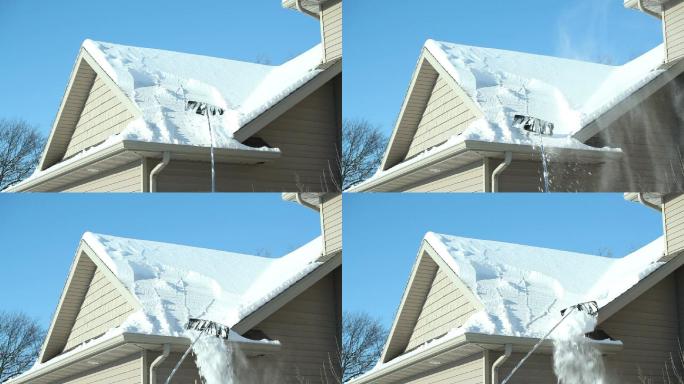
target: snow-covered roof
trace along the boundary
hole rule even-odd
[[[553,137],[544,136],[544,145],[563,147],[583,147],[572,136],[592,121],[643,86],[663,71],[660,67],[664,61],[664,50],[661,45],[625,64],[616,66],[497,49],[476,47],[432,40],[427,40],[425,47],[449,73],[466,94],[479,107],[485,118],[474,122],[462,135],[462,140],[478,140],[494,142],[537,145],[538,141],[521,128],[513,127],[513,119],[516,114],[534,117],[554,124]]]
[[[89,40],[84,40],[83,49],[91,55],[106,73],[140,111],[142,117],[134,121],[118,135],[123,140],[133,140],[171,144],[181,144],[207,147],[211,145],[206,117],[187,110],[187,101],[197,101],[209,103],[224,109],[225,114],[212,117],[212,127],[215,147],[248,149],[233,138],[236,131],[321,72],[317,67],[322,61],[322,49],[319,45],[280,65],[268,65],[162,50],[129,46]]]
[[[172,244],[103,235],[88,232],[83,235],[83,240],[140,304],[141,310],[133,313],[120,328],[124,332],[169,336],[181,336],[187,320],[192,317],[210,320],[231,327],[279,294],[323,263],[317,261],[322,251],[322,241],[320,237],[280,258],[271,258]]]
[[[662,237],[621,258],[613,258],[530,246],[452,236],[430,232],[426,234],[425,239],[481,303],[484,309],[473,315],[462,328],[463,332],[522,337],[541,337],[558,321],[560,310],[580,302],[596,301],[601,308],[609,303],[664,263],[657,261],[663,256],[664,244]]]

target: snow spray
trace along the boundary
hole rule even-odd
[[[232,384],[237,382],[234,380],[235,374],[232,367],[233,353],[233,347],[229,345],[219,338],[208,336],[202,336],[193,347],[196,364],[199,370],[200,375],[206,384]]]
[[[558,329],[553,338],[554,349],[553,358],[554,371],[560,383],[565,384],[602,384],[606,383],[605,374],[605,369],[601,354],[585,334],[593,331],[596,325],[596,317],[582,311],[573,311]]]

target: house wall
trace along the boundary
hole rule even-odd
[[[432,90],[426,107],[418,124],[418,127],[412,140],[405,158],[409,158],[422,152],[427,149],[443,143],[452,136],[461,133],[467,126],[471,122],[475,119],[475,115],[468,106],[464,103],[463,99],[456,94],[451,85],[444,76],[439,76]]]
[[[446,334],[450,330],[462,326],[471,314],[475,312],[475,307],[471,304],[469,299],[462,293],[447,274],[442,269],[438,269],[411,336],[406,349],[408,351],[428,341]]]
[[[429,384],[448,383],[471,384],[481,384],[485,383],[484,372],[484,359],[483,354],[478,354],[457,362],[446,367],[442,367],[431,372],[409,379],[404,383],[411,384]]]
[[[273,362],[272,367],[277,367],[277,371],[247,369],[241,372],[241,382],[263,382],[296,383],[304,382],[309,383],[324,383],[322,373],[327,372],[329,379],[329,358],[335,359],[337,348],[337,336],[340,326],[337,314],[337,304],[340,299],[337,294],[334,277],[329,274],[293,300],[253,328],[266,334],[269,338],[279,340],[282,344],[282,348]],[[272,378],[278,376],[278,381],[264,381]]]
[[[134,354],[119,361],[99,367],[85,373],[74,376],[61,382],[65,384],[91,384],[96,383],[119,384],[143,384],[143,378],[142,372],[143,364],[143,360],[141,354]]]
[[[457,169],[452,172],[445,175],[430,179],[424,180],[406,189],[407,192],[484,192],[484,182],[485,168],[483,162],[476,162],[461,168]]]
[[[322,226],[322,231],[324,236],[325,248],[325,254],[328,255],[342,250],[342,194],[338,194],[331,197],[326,197],[321,206]]]
[[[680,59],[684,54],[684,2],[679,1],[675,1],[665,7],[663,18],[665,40],[666,42],[666,58],[668,62],[671,62]]]
[[[194,357],[191,353],[183,362],[175,374],[170,383],[173,384],[202,384],[198,369],[195,363]],[[168,357],[156,368],[157,378],[157,384],[164,383],[177,363],[179,362],[182,356],[182,353],[170,353]],[[162,353],[153,351],[146,351],[147,355],[145,360],[146,364],[145,368],[148,373],[151,363]]]
[[[553,363],[551,355],[541,354],[537,353],[532,355],[508,382],[511,384],[541,384],[556,383],[557,380],[553,371]],[[498,370],[499,378],[500,381],[507,377],[515,366],[525,355],[525,353],[512,353],[511,355]],[[495,361],[500,355],[492,355],[491,362]],[[489,368],[491,371],[491,363]]]
[[[330,1],[324,4],[321,13],[321,24],[323,39],[323,44],[325,52],[324,58],[326,62],[332,61],[342,57],[342,0],[337,0],[335,1]]]
[[[641,383],[639,379],[639,368],[647,379],[649,378],[657,382],[661,382],[663,369],[671,354],[678,350],[677,342],[680,329],[678,318],[678,310],[677,289],[675,277],[672,274],[598,326],[612,337],[621,340],[624,344],[623,350],[617,354],[604,357],[607,372],[614,381],[628,384],[632,383],[636,384]]]
[[[95,272],[90,282],[88,289],[68,338],[64,349],[68,350],[86,341],[94,338],[103,334],[111,328],[119,326],[134,309],[98,267]]]
[[[134,117],[132,112],[123,104],[119,98],[103,80],[101,76],[97,76],[95,79],[66,150],[63,158],[68,158],[81,151],[95,145],[99,144],[112,135],[121,132]]]
[[[335,170],[340,148],[340,123],[337,117],[337,109],[340,101],[336,96],[334,82],[341,81],[340,76],[322,87],[256,134],[272,146],[280,148],[282,154],[280,158],[260,165],[240,165],[216,164],[216,182],[218,191],[264,191],[281,192],[294,191],[317,192],[335,191],[339,189],[339,172]],[[158,191],[210,191],[210,162],[175,161],[172,154],[171,162],[158,176]],[[152,167],[148,167],[147,176]]]
[[[62,191],[69,192],[142,192],[143,180],[143,166],[141,161],[136,161],[122,167],[103,173],[97,175],[91,178],[66,186]]]
[[[669,195],[664,200],[663,216],[666,242],[666,253],[667,261],[675,253],[684,249],[684,195]]]

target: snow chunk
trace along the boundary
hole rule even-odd
[[[616,298],[662,264],[658,262],[663,253],[664,245],[662,237],[621,259],[514,244],[465,238],[439,234],[429,232],[424,238],[437,252],[483,305],[484,309],[469,318],[463,328],[464,332],[491,334],[525,337],[542,337],[560,318],[559,311],[579,302],[596,300],[601,307]]]
[[[277,259],[172,244],[95,234],[88,232],[83,235],[83,239],[126,288],[140,302],[141,309],[128,317],[120,328],[125,332],[172,336],[181,336],[185,334],[184,326],[189,318],[196,317],[216,322],[231,327],[320,265],[317,261],[322,252],[322,242],[320,237],[287,255]]]

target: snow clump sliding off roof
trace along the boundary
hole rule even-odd
[[[571,136],[661,73],[660,67],[664,59],[664,51],[661,45],[622,66],[615,66],[495,49],[475,47],[429,40],[425,44],[425,48],[431,53],[482,112],[485,118],[474,121],[461,136],[463,140],[476,140],[517,144],[537,144],[524,130],[512,127],[514,116],[518,114],[537,118],[554,124],[553,137],[544,137],[544,145],[572,148],[588,148]]]
[[[321,72],[317,67],[322,61],[322,49],[319,45],[281,65],[273,66],[184,53],[85,40],[82,46],[139,110],[142,117],[135,120],[116,137],[120,139],[169,144],[180,144],[210,147],[210,139],[206,117],[185,109],[188,101],[206,102],[224,109],[224,114],[212,116],[212,128],[214,132],[214,145],[221,148],[251,149],[232,138],[235,132]]]
[[[425,239],[481,303],[484,308],[466,321],[462,331],[467,332],[526,337],[542,337],[560,318],[560,311],[577,303],[594,300],[602,307],[627,290],[663,263],[658,261],[664,252],[663,238],[659,238],[638,250],[622,258],[612,258],[572,252],[492,241],[479,240],[431,233],[426,234]]]
[[[103,235],[86,232],[82,239],[91,247],[98,257],[138,301],[142,309],[130,315],[120,329],[125,332],[170,336],[183,336],[185,323],[191,317],[209,320],[231,327],[319,266],[322,244],[320,237],[280,258],[269,258],[187,246]]]

